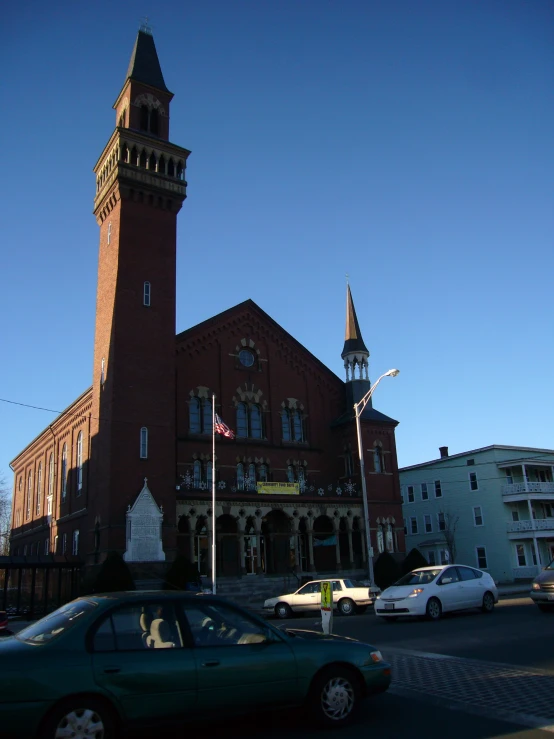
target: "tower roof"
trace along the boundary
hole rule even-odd
[[[138,33],[131,57],[127,73],[126,79],[132,79],[150,86],[162,91],[169,92],[165,84],[153,37],[150,33],[141,29]]]
[[[345,341],[341,357],[344,358],[347,354],[354,353],[358,353],[362,352],[369,356],[369,353],[364,343],[359,326],[349,284],[347,286],[346,324],[345,337]]]

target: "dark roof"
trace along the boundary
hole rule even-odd
[[[364,343],[361,333],[349,285],[347,285],[346,325],[344,347],[341,356],[343,358],[348,354],[354,352],[362,352],[370,355]]]
[[[399,422],[389,417],[373,408],[368,404],[363,411],[360,417],[362,421],[370,421],[398,425]],[[333,427],[341,425],[350,422],[354,422],[355,416],[353,408],[348,410],[332,422]]]
[[[126,79],[132,79],[163,91],[170,92],[165,84],[161,68],[155,46],[153,36],[139,29],[132,53],[127,73]]]

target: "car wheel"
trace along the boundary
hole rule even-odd
[[[337,727],[344,726],[350,722],[355,715],[360,699],[359,680],[354,672],[344,667],[339,666],[332,668],[328,668],[315,678],[310,694],[309,701],[311,712],[317,723],[323,727]]]
[[[338,609],[340,613],[344,616],[350,616],[354,614],[356,607],[354,602],[349,598],[344,598],[339,601],[338,605]]]
[[[280,602],[275,607],[275,613],[277,617],[283,619],[290,618],[292,615],[292,610],[288,604],[284,602]]]
[[[492,613],[494,609],[495,603],[493,594],[489,592],[486,592],[483,597],[483,601],[482,603],[481,610],[485,613]]]
[[[426,614],[428,619],[436,621],[441,618],[442,612],[442,607],[440,601],[436,598],[432,596],[427,603],[426,610]]]
[[[116,724],[113,711],[108,704],[91,696],[84,696],[67,699],[54,708],[44,722],[39,732],[40,739],[62,739],[62,737],[72,737],[79,739],[94,737],[94,739],[116,739]]]

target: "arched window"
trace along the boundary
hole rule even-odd
[[[159,160],[158,163],[158,172],[165,175],[166,173],[166,163],[165,159],[163,155],[161,155]]]
[[[40,515],[41,506],[42,490],[42,463],[39,463],[37,474],[37,486],[36,509],[36,516]]]
[[[380,446],[374,446],[374,470],[377,474],[383,472],[383,464],[382,451]]]
[[[31,509],[32,487],[32,473],[30,470],[28,474],[27,489],[26,512],[26,518],[29,519],[31,514]]]
[[[142,105],[140,111],[140,129],[144,131],[148,131],[149,115],[149,110],[146,105]]]
[[[61,484],[62,500],[65,500],[67,491],[67,444],[64,444],[62,452],[62,467]]]
[[[248,471],[248,490],[256,490],[256,469],[255,464],[249,464]]]
[[[394,541],[392,524],[388,523],[386,527],[385,538],[386,536],[386,548],[387,552],[394,552]]]
[[[143,302],[144,306],[149,307],[150,307],[151,303],[151,286],[150,282],[146,281],[144,282],[143,291]]]
[[[76,479],[77,490],[78,494],[82,489],[83,485],[83,436],[82,431],[80,431],[77,440],[76,458],[77,472],[77,481]]]
[[[155,171],[156,167],[156,157],[154,152],[152,152],[148,161],[148,169],[152,171]]]
[[[49,459],[48,483],[48,496],[53,496],[54,474],[54,457],[51,452]]]
[[[244,467],[242,463],[238,463],[237,466],[236,474],[237,478],[237,490],[244,490]]]
[[[288,465],[287,470],[287,481],[290,483],[294,483],[295,481],[294,467],[292,465]]]
[[[212,435],[213,424],[213,420],[212,413],[213,415],[212,403],[208,398],[204,398],[202,402],[202,433]]]
[[[193,487],[196,489],[200,489],[201,484],[202,480],[202,464],[199,460],[195,460],[193,466]]]
[[[139,159],[139,165],[141,168],[146,169],[147,157],[146,150],[142,148]]]
[[[150,127],[149,129],[152,134],[157,136],[159,129],[159,115],[157,109],[153,108],[150,112]]]
[[[189,433],[201,433],[201,407],[200,400],[194,396],[189,402]]]
[[[305,484],[305,471],[303,467],[298,467],[297,475],[298,479],[298,483],[300,484],[301,488],[303,488]]]
[[[282,428],[282,441],[289,441],[304,442],[304,432],[302,415],[298,409],[284,409],[281,414]]]
[[[377,528],[377,545],[379,553],[382,553],[384,550],[384,526],[380,523]]]
[[[148,430],[146,427],[142,427],[140,431],[140,458],[145,460],[148,456]]]
[[[268,470],[267,465],[263,464],[261,464],[258,468],[258,480],[262,482],[267,482],[268,480]]]
[[[259,405],[255,404],[249,404],[242,402],[237,405],[237,436],[244,438],[263,438],[262,420],[261,409]]]
[[[207,461],[205,465],[206,473],[206,479],[207,489],[210,490],[212,489],[212,474],[213,470],[211,461]]]
[[[167,171],[167,175],[170,177],[174,177],[175,172],[175,168],[174,163],[172,158],[170,158],[168,162]]]
[[[345,476],[351,476],[354,474],[353,459],[351,450],[347,449],[344,456],[345,468]]]

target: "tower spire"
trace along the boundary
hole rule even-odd
[[[168,93],[169,91],[165,84],[152,33],[148,25],[142,24],[135,42],[126,76],[126,80],[130,79]]]
[[[345,340],[341,356],[344,361],[347,381],[358,379],[363,380],[369,380],[368,371],[368,363],[369,353],[363,340],[356,313],[349,284],[347,284],[346,317]],[[359,376],[355,377],[356,368],[358,368]]]

